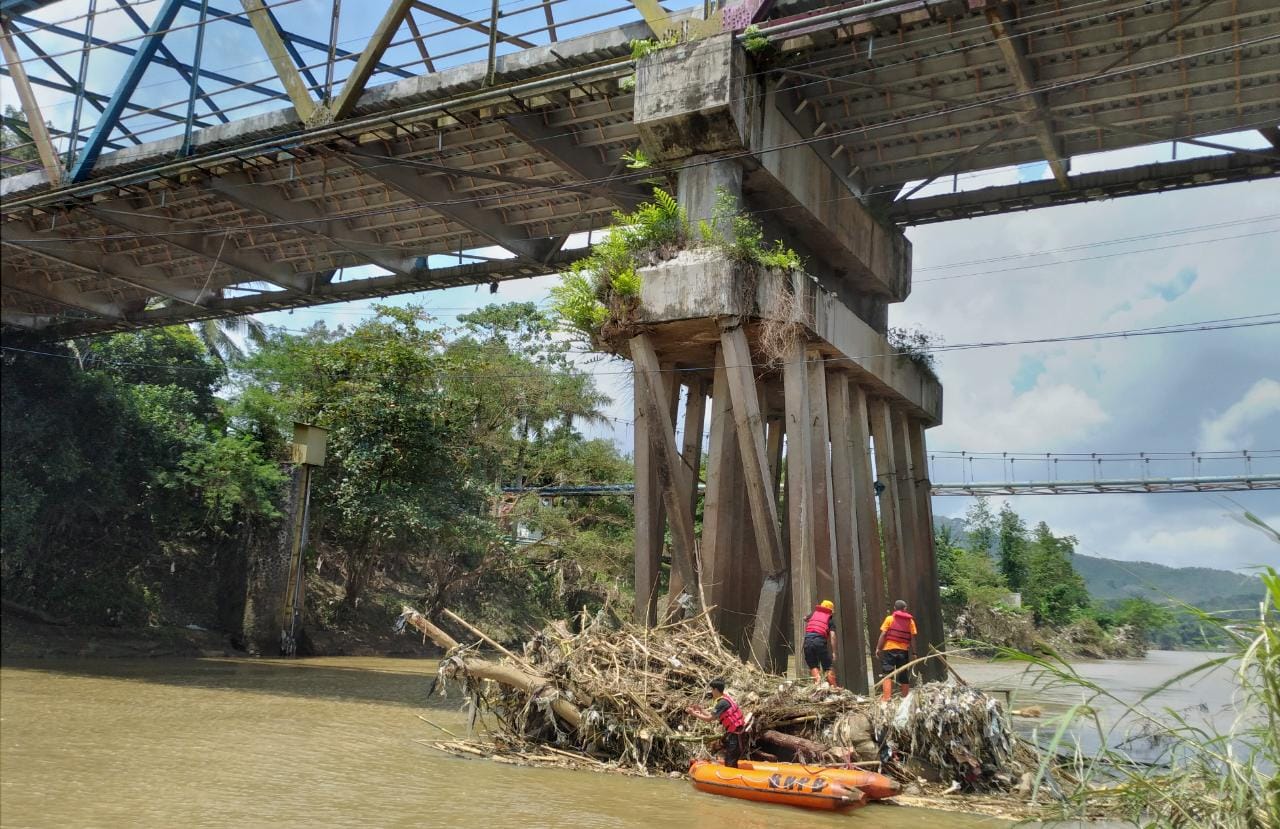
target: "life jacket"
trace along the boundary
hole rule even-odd
[[[826,638],[829,633],[832,611],[822,606],[817,606],[806,620],[805,634],[815,634]]]
[[[909,644],[912,637],[912,627],[914,618],[908,611],[894,610],[891,625],[885,632],[887,640]]]
[[[741,709],[735,701],[727,695],[723,695],[723,699],[727,700],[729,704],[728,708],[724,712],[719,715],[719,723],[730,733],[739,733],[745,728],[745,718]]]

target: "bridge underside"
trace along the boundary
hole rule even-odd
[[[641,143],[633,119],[631,40],[652,35],[646,23],[635,24],[496,57],[492,72],[484,62],[408,77],[366,90],[340,120],[303,122],[293,107],[196,131],[187,155],[180,135],[103,154],[82,182],[51,184],[48,171],[30,172],[3,180],[3,323],[49,339],[552,273],[578,254],[561,249],[569,235],[606,226],[612,211],[636,205],[646,190],[622,157]],[[906,0],[833,16],[825,3],[779,1],[760,25],[780,49],[776,60],[756,66],[762,93],[842,184],[839,197],[857,200],[889,227],[1174,188],[1276,176],[1280,163],[1274,152],[1249,151],[1099,174],[1069,175],[1071,156],[1175,140],[1214,145],[1212,135],[1255,129],[1272,136],[1280,116],[1280,13],[1272,0],[1171,0],[1088,3]],[[958,174],[1046,160],[1054,180],[913,199],[920,184]],[[463,254],[493,247],[509,252],[493,261]],[[373,277],[346,272],[369,264],[379,269]]]

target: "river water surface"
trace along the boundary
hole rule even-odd
[[[289,661],[223,659],[179,660],[43,660],[0,666],[0,823],[5,827],[247,827],[272,826],[473,827],[479,829],[558,827],[689,827],[693,829],[796,829],[838,825],[874,829],[1005,826],[993,819],[875,804],[846,817],[736,801],[696,792],[684,781],[523,768],[446,756],[414,741],[442,736],[416,716],[421,712],[438,725],[464,735],[468,724],[456,698],[427,697],[434,661],[378,658],[319,658]],[[1142,662],[1091,663],[1090,670],[1134,694],[1200,659],[1200,654],[1155,655]],[[965,662],[959,669],[978,685],[1016,689],[1015,703],[1065,707],[1072,702],[1034,688],[1021,668]],[[1222,692],[1218,685],[1175,692],[1175,706],[1198,704]]]

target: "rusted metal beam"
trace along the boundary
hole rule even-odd
[[[56,186],[61,183],[63,172],[60,164],[37,100],[33,92],[23,64],[12,42],[11,26],[7,18],[0,18],[0,49],[7,64],[23,110],[26,116],[28,129],[51,185]]]
[[[298,276],[289,264],[272,262],[253,251],[239,249],[239,240],[208,232],[208,226],[183,230],[183,223],[174,221],[171,217],[148,214],[127,203],[119,203],[112,207],[96,206],[90,209],[100,220],[134,232],[148,235],[160,242],[197,254],[210,262],[212,268],[220,264],[243,273],[254,279],[272,283],[285,288],[306,289],[309,285],[308,281]]]
[[[1025,40],[1016,33],[1004,7],[986,9],[988,24],[1018,93],[1024,96],[1024,111],[1038,143],[1059,185],[1065,189],[1068,185],[1069,159],[1063,154],[1043,92],[1037,90],[1035,72],[1028,59]]]
[[[74,270],[105,277],[137,289],[148,291],[155,295],[192,305],[201,301],[200,292],[172,278],[160,268],[138,265],[134,259],[126,254],[104,252],[98,248],[88,249],[73,235],[53,230],[45,230],[31,233],[56,244],[52,245],[44,242],[13,242],[5,239],[3,244],[19,250],[30,252],[54,262],[65,264]]]
[[[4,266],[0,271],[0,281],[5,289],[21,293],[73,309],[83,311],[108,320],[124,320],[124,315],[120,307],[111,301],[104,300],[91,294],[79,292],[60,283],[42,280],[29,273],[20,271],[15,267]]]
[[[491,32],[490,27],[483,22],[472,20],[439,7],[432,4],[416,0],[412,3],[414,7],[439,18],[462,26],[488,36]],[[531,48],[538,45],[519,36],[509,35],[497,30],[494,34],[498,41],[510,43],[521,48]]]
[[[343,158],[363,173],[372,177],[394,190],[418,202],[426,203],[430,209],[464,226],[525,260],[540,261],[553,249],[553,241],[549,239],[530,239],[518,234],[520,228],[508,222],[499,211],[476,206],[456,197],[449,176],[440,173],[424,175],[409,167],[388,164],[385,159],[367,156],[354,151],[343,153]]]
[[[306,122],[313,116],[316,106],[308,88],[279,33],[263,0],[240,0],[253,27],[300,119]]]
[[[549,126],[538,113],[507,115],[504,120],[511,132],[524,141],[535,151],[561,167],[592,184],[594,194],[610,200],[625,210],[632,210],[651,195],[635,183],[615,180],[613,169],[599,159],[596,151],[579,146],[565,131]]]
[[[399,29],[411,4],[411,0],[393,0],[363,50],[354,68],[346,80],[340,93],[331,106],[332,120],[340,120],[350,113],[365,89],[367,82],[374,73],[383,55],[395,34]]]

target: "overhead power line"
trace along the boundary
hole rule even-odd
[[[974,350],[1022,345],[1132,338],[1266,326],[1280,324],[1280,311],[1262,314],[1159,326],[1053,337],[998,341],[985,341],[926,347],[917,351],[932,353]],[[487,379],[527,379],[547,375],[543,373],[500,374],[446,371],[439,373],[452,376],[483,377]],[[906,352],[893,351],[884,353],[824,358],[816,360],[806,359],[805,363],[839,363],[891,356],[903,356]],[[207,372],[208,368],[203,368],[123,361],[101,361],[107,365],[156,368],[180,371]],[[56,358],[78,360],[75,356],[5,345],[0,347],[6,351]],[[660,373],[703,373],[713,370],[712,366],[660,368]],[[589,372],[594,376],[619,376],[635,374],[633,369],[611,372]],[[753,362],[742,367],[753,368],[768,368],[771,364]],[[579,352],[585,354],[601,354],[612,357],[617,356],[603,352]],[[579,369],[574,375],[586,373]],[[567,372],[548,372],[554,374]]]

